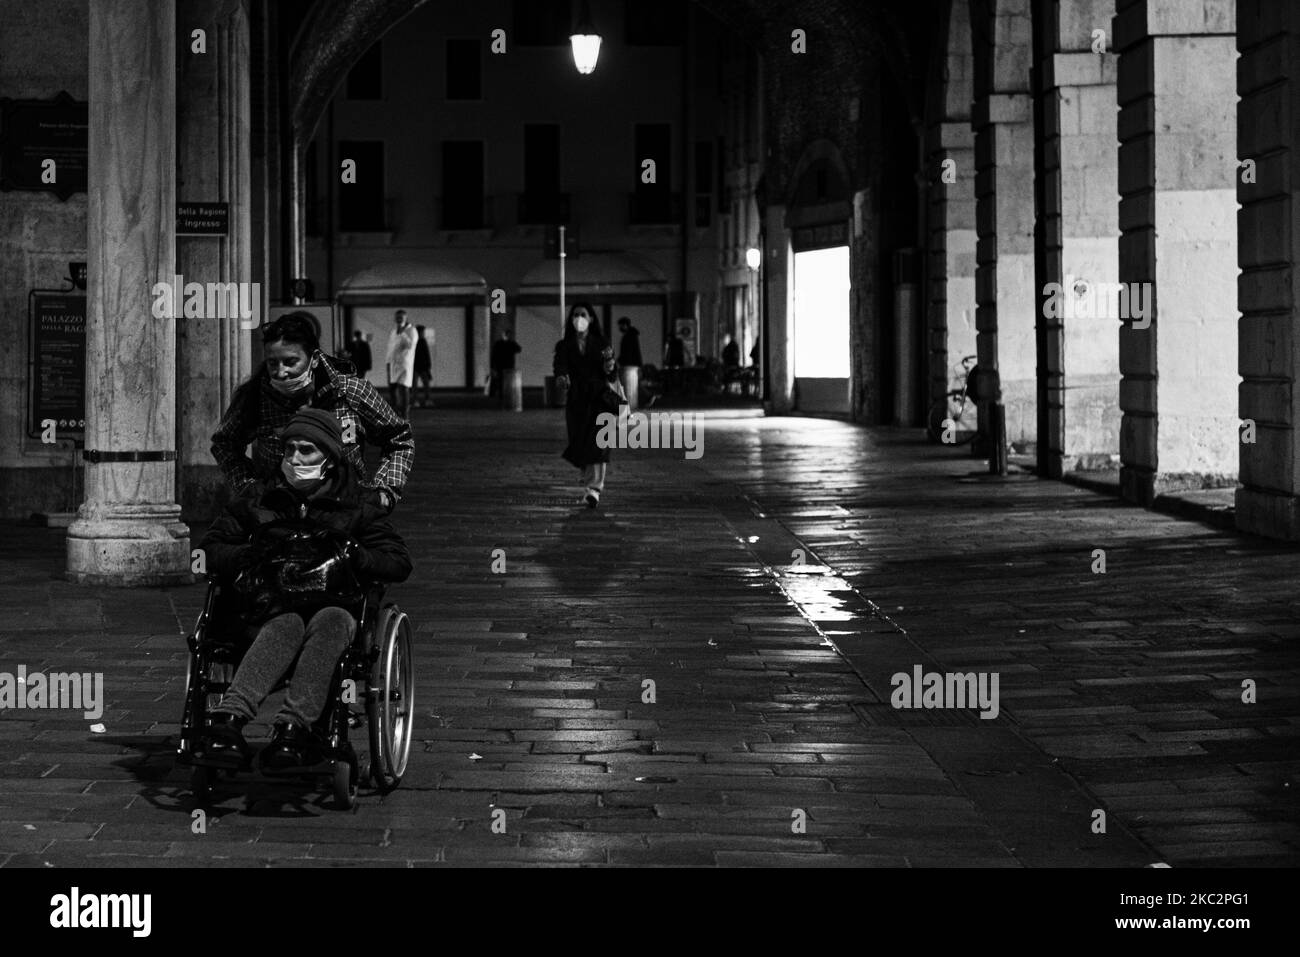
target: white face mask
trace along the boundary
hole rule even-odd
[[[576,331],[581,334],[586,332],[589,324],[588,318],[584,316],[579,316],[574,319],[573,324]]]
[[[282,461],[282,473],[290,484],[297,489],[301,489],[311,486],[324,478],[325,461],[312,466],[292,465],[287,459]]]
[[[291,395],[302,391],[310,384],[315,365],[309,363],[307,368],[298,376],[281,380],[272,377],[270,381],[273,388],[282,394]]]

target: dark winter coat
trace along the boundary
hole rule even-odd
[[[585,353],[579,349],[577,336],[570,334],[556,344],[553,368],[556,375],[568,375],[569,384],[565,411],[568,443],[561,456],[578,468],[609,461],[610,450],[598,448],[596,441],[600,428],[596,418],[603,412],[618,413],[621,400],[603,370],[603,351],[608,347],[604,338],[595,333],[593,328],[588,334]]]
[[[432,369],[432,358],[428,343],[424,336],[420,335],[417,339],[415,350],[414,363],[414,369],[416,373],[429,373]]]
[[[639,331],[634,327],[629,326],[626,332],[622,334],[618,359],[619,366],[642,366],[642,356],[639,341]]]
[[[412,566],[406,545],[387,518],[385,510],[368,499],[354,469],[344,467],[309,498],[288,484],[282,476],[265,483],[260,483],[234,500],[216,520],[200,543],[209,573],[224,578],[232,578],[254,562],[251,536],[258,527],[280,519],[297,519],[323,530],[330,530],[351,537],[359,546],[352,564],[360,577],[375,581],[401,582],[410,576]]]
[[[348,353],[359,374],[363,376],[372,369],[372,357],[369,344],[363,340],[353,339],[348,346]]]

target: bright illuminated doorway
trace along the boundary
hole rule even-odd
[[[793,344],[796,408],[803,411],[849,413],[850,341],[850,270],[849,247],[844,245],[794,253],[794,299]]]

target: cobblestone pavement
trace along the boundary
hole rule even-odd
[[[1288,587],[1300,571],[1300,551],[1144,511],[1060,482],[978,479],[973,461],[902,431],[868,430],[825,419],[709,417],[702,459],[669,450],[617,452],[600,510],[578,508],[577,474],[560,460],[560,414],[417,411],[417,473],[397,517],[414,554],[416,575],[390,593],[417,622],[417,739],[406,781],[388,796],[364,792],[353,812],[333,811],[325,794],[245,775],[218,791],[203,834],[193,834],[186,775],[172,764],[185,672],[184,638],[201,604],[202,587],[129,590],[84,588],[61,581],[62,532],[11,525],[0,527],[0,670],[103,671],[108,702],[99,733],[76,711],[0,712],[0,862],[6,866],[302,866],[400,864],[999,866],[1296,865],[1297,601]],[[998,673],[998,710],[891,708],[892,675],[922,671]],[[1257,704],[1242,703],[1244,679],[1255,683]],[[492,573],[493,550],[504,549],[505,573]],[[493,833],[493,809],[505,810],[505,833]]]

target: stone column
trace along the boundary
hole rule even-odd
[[[963,357],[976,352],[976,226],[974,136],[968,119],[948,119],[930,126],[927,168],[930,177],[929,232],[928,361],[931,402],[961,383],[951,377]]]
[[[975,132],[977,251],[976,281],[978,361],[983,368],[999,370],[1006,413],[1007,439],[1025,445],[1036,440],[1036,314],[1038,299],[1034,287],[1033,123],[1028,81],[1031,58],[1031,23],[1028,0],[998,3],[996,13],[972,27],[976,37],[991,37],[977,48],[977,93],[971,120]]]
[[[470,387],[480,391],[490,372],[491,328],[491,318],[486,303],[486,290],[483,296],[470,307],[472,332],[472,358]]]
[[[957,381],[953,371],[964,357],[976,353],[976,214],[974,134],[970,119],[975,73],[968,0],[949,4],[945,37],[936,47],[935,57],[943,62],[934,68],[923,151],[923,166],[928,184],[926,284],[928,400],[921,412],[925,416],[931,402],[943,397]]]
[[[1239,304],[1242,315],[1239,325],[1240,414],[1248,420],[1240,449],[1240,479],[1243,486],[1236,491],[1236,523],[1244,531],[1293,540],[1300,540],[1300,458],[1295,440],[1300,417],[1300,351],[1297,347],[1297,306],[1300,302],[1300,212],[1296,206],[1300,181],[1300,5],[1262,0],[1238,0],[1237,18],[1238,80],[1238,160],[1254,162],[1237,171],[1239,259]]]
[[[1120,54],[1118,71],[1120,227],[1119,263],[1121,283],[1149,283],[1155,298],[1150,320],[1126,321],[1120,333],[1121,399],[1121,482],[1124,498],[1147,506],[1163,491],[1233,483],[1238,467],[1237,393],[1236,90],[1235,6],[1233,0],[1173,4],[1156,0],[1119,0],[1114,25],[1115,48]]]
[[[764,234],[765,246],[760,278],[765,284],[766,325],[763,331],[768,358],[768,393],[773,413],[788,414],[793,409],[793,369],[791,351],[794,285],[791,279],[793,264],[789,231],[785,224],[787,207],[783,204],[772,204],[764,210]]]
[[[1082,3],[1051,0],[1036,23],[1040,39],[1042,168],[1035,173],[1042,183],[1042,227],[1038,232],[1038,289],[1060,289],[1055,308],[1040,307],[1040,404],[1039,466],[1041,474],[1055,478],[1075,469],[1113,468],[1118,463],[1120,418],[1119,401],[1118,316],[1090,306],[1112,301],[1090,292],[1083,299],[1074,290],[1098,290],[1118,282],[1118,164],[1115,97],[1116,58],[1108,43],[1114,3],[1104,0]],[[1093,52],[1093,31],[1099,29],[1107,32],[1106,52]]]
[[[85,500],[67,536],[68,578],[87,584],[144,585],[190,581],[189,535],[175,500],[175,328],[172,320],[153,318],[153,286],[171,280],[175,258],[175,6],[170,0],[97,0],[89,6],[89,133],[87,362]]]
[[[177,270],[187,281],[250,284],[253,280],[250,220],[252,205],[250,184],[249,27],[244,0],[181,0],[177,7],[179,74],[178,107],[177,193],[181,202],[222,202],[229,207],[229,230],[226,236],[177,237]],[[179,488],[185,509],[207,514],[217,499],[223,478],[210,453],[211,436],[234,391],[250,374],[250,332],[241,328],[241,318],[208,315],[201,319],[178,317],[177,332],[179,403]],[[194,53],[192,34],[197,28],[205,31],[206,53]],[[250,324],[259,318],[265,301],[259,291],[250,300],[256,304]]]

